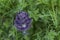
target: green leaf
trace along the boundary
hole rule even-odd
[[[37,21],[39,18],[38,10],[39,11],[38,9],[33,11],[28,11],[28,12],[30,16],[31,17],[35,19],[33,20]]]
[[[44,38],[47,40],[54,40],[55,36],[57,36],[57,33],[55,31],[51,30],[49,31],[51,32],[47,32]]]

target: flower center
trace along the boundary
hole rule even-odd
[[[26,24],[22,24],[22,27],[25,28],[26,26]]]

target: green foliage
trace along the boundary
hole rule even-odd
[[[60,0],[0,0],[0,40],[60,40]],[[32,23],[31,28],[27,31],[29,35],[23,35],[19,30],[18,31],[14,25],[14,21],[15,15],[20,11],[26,11],[33,20]]]
[[[44,38],[46,39],[44,40],[56,40],[54,39],[57,35],[58,34],[54,31],[50,30],[50,32],[46,32],[46,34]]]

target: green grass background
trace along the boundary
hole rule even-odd
[[[60,0],[0,0],[0,40],[60,40]],[[19,11],[23,11],[22,10],[28,13],[29,15],[33,20],[32,21],[31,28],[27,31],[28,33],[28,35],[24,35],[19,31],[18,31],[14,25],[14,20],[16,15]]]

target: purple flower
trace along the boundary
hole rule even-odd
[[[15,21],[14,19],[14,24],[18,30],[19,29],[20,31],[24,31],[28,30],[31,24],[31,19],[28,14],[28,13],[21,11],[23,12],[19,12],[16,16]]]

